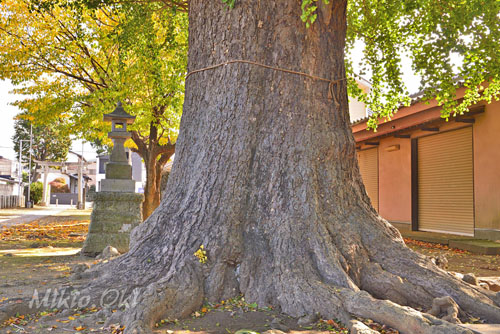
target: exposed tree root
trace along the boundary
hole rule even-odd
[[[137,334],[146,332],[153,327],[155,322],[166,316],[170,316],[182,318],[189,316],[192,311],[199,308],[203,302],[203,292],[200,278],[195,269],[191,270],[186,267],[181,271],[184,275],[175,276],[170,279],[165,278],[153,283],[152,283],[140,292],[137,299],[132,302],[130,306],[120,318],[121,322],[127,327],[127,333]]]
[[[338,318],[350,327],[352,333],[370,334],[377,333],[351,317],[369,318],[397,329],[403,334],[471,334],[470,330],[437,318],[429,314],[419,312],[409,307],[402,306],[387,300],[374,299],[368,292],[352,289],[335,287],[319,282],[302,282],[298,289],[291,287],[278,295],[285,297],[277,302],[284,313],[298,316],[308,313],[320,312],[325,318]],[[184,272],[181,280],[162,280],[152,283],[143,290],[133,304],[121,314],[120,320],[127,328],[126,333],[149,333],[155,322],[164,317],[184,317],[201,307],[204,295],[198,279],[193,280],[189,279],[188,272]],[[189,270],[190,274],[196,276],[196,271]]]
[[[432,315],[420,312],[408,307],[404,307],[387,300],[379,300],[372,297],[367,292],[363,291],[355,292],[345,290],[341,292],[344,296],[345,307],[350,313],[360,317],[372,319],[390,326],[397,329],[403,334],[449,334],[453,333],[462,334],[468,334],[472,333],[470,330],[455,324],[436,318]]]
[[[449,296],[458,303],[464,317],[468,314],[493,322],[500,322],[500,312],[494,293],[465,283],[439,268],[426,258],[411,251],[392,235],[387,240],[391,247],[378,243],[371,249],[357,250],[357,254],[372,260],[361,262],[357,256],[348,255],[342,247],[329,251],[318,243],[310,241],[305,252],[310,257],[299,259],[288,252],[276,251],[275,247],[284,247],[282,241],[275,245],[273,239],[268,239],[269,244],[259,244],[260,251],[264,248],[269,256],[264,257],[251,250],[231,255],[231,251],[225,250],[227,256],[219,257],[209,254],[214,260],[202,265],[192,254],[202,242],[191,242],[191,248],[164,247],[162,254],[154,254],[154,245],[158,240],[151,240],[151,253],[143,246],[105,265],[100,266],[90,271],[100,277],[87,288],[104,287],[113,284],[137,296],[120,315],[120,322],[126,325],[126,333],[145,333],[160,319],[166,317],[183,317],[200,308],[204,299],[215,301],[243,293],[249,301],[265,305],[273,305],[285,313],[297,317],[309,314],[319,313],[326,318],[336,318],[348,325],[353,333],[371,334],[375,332],[354,318],[369,318],[397,329],[402,333],[415,334],[441,334],[472,333],[468,329],[415,310],[415,307],[426,310],[430,310],[434,298]],[[405,257],[405,261],[391,261],[388,253],[382,254],[390,251]],[[185,231],[173,238],[179,241],[188,236]],[[169,263],[164,263],[165,258],[177,259]],[[358,266],[356,272],[344,270]],[[350,264],[349,256],[358,262]],[[130,275],[135,272],[140,273],[138,278]],[[156,268],[163,265],[161,272]],[[290,258],[283,258],[288,254]]]
[[[415,309],[430,310],[435,298],[449,296],[456,302],[463,318],[472,315],[491,322],[500,322],[500,312],[496,294],[466,283],[434,265],[429,259],[412,251],[403,244],[397,232],[370,212],[364,219],[384,225],[363,240],[360,236],[367,235],[354,229],[340,235],[331,233],[328,225],[318,225],[303,234],[303,239],[294,240],[292,236],[297,234],[293,226],[276,227],[277,231],[262,231],[256,226],[244,226],[246,238],[238,238],[233,231],[207,227],[200,228],[201,234],[194,229],[195,223],[182,224],[167,223],[172,233],[155,235],[152,225],[164,223],[161,213],[156,213],[134,232],[134,242],[130,252],[108,263],[97,265],[83,275],[94,279],[81,290],[81,294],[91,296],[91,300],[98,303],[104,291],[111,287],[130,297],[126,302],[128,306],[110,320],[126,325],[126,333],[148,333],[156,321],[165,317],[182,318],[200,308],[204,300],[218,301],[243,293],[248,301],[264,305],[272,305],[283,312],[295,317],[319,313],[325,318],[337,318],[350,327],[352,333],[373,334],[373,330],[356,320],[356,317],[372,319],[395,328],[404,334],[443,334],[472,333],[467,329]],[[204,243],[208,252],[208,262],[202,265],[193,254]],[[279,232],[280,238],[273,237]],[[225,238],[215,238],[220,234]],[[120,308],[116,303],[113,308]]]
[[[460,323],[460,320],[458,318],[459,308],[452,298],[448,296],[445,297],[435,298],[433,302],[432,307],[427,313],[432,315],[438,317],[442,314],[444,314],[443,320],[448,321],[454,323]]]

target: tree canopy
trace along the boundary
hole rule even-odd
[[[14,91],[31,97],[15,103],[22,109],[27,110],[36,117],[35,122],[48,123],[60,117],[72,128],[74,133],[79,133],[88,141],[99,139],[106,142],[108,126],[101,122],[102,114],[112,111],[117,101],[122,100],[128,102],[127,110],[139,118],[132,128],[147,136],[149,122],[154,119],[165,132],[165,136],[175,140],[182,103],[183,84],[182,75],[185,70],[187,41],[186,16],[172,11],[159,10],[158,3],[147,6],[111,6],[85,10],[68,6],[56,6],[43,10],[34,10],[29,1],[4,1],[1,6],[0,30],[3,36],[0,46],[0,74],[3,79],[10,79],[13,83],[22,86]],[[165,114],[157,118],[153,108],[163,106]]]
[[[421,77],[420,88],[425,100],[435,99],[443,106],[442,113],[443,118],[465,113],[470,106],[482,100],[490,102],[500,97],[500,1],[474,0],[470,1],[456,0],[435,1],[429,0],[395,1],[361,0],[350,0],[347,7],[346,70],[350,76],[349,87],[350,94],[367,103],[373,113],[367,125],[376,129],[379,118],[390,118],[401,104],[408,105],[411,100],[403,79],[402,62],[406,56],[412,61],[412,70]],[[334,0],[302,0],[302,20],[309,26],[315,22],[317,7]],[[361,72],[355,73],[349,54],[354,48],[356,42],[364,43],[363,58],[359,65]],[[365,94],[356,86],[355,77],[369,73],[372,86],[369,94]],[[463,86],[468,89],[462,100],[456,100],[456,90]]]
[[[32,159],[43,161],[65,161],[72,142],[68,133],[64,127],[58,121],[44,126],[36,125],[32,127]],[[20,115],[14,124],[15,133],[12,138],[15,151],[19,155],[20,144],[20,140],[24,140],[22,151],[22,161],[26,164],[29,160],[29,144],[31,119],[25,115]],[[40,174],[36,172],[37,164],[33,162],[32,167],[33,182],[37,181]]]
[[[69,131],[93,143],[110,144],[107,134],[110,126],[102,121],[102,114],[112,112],[117,101],[122,99],[128,112],[138,117],[131,128],[133,136],[128,145],[142,156],[147,167],[146,202],[155,202],[145,212],[146,217],[159,202],[157,174],[173,153],[179,125],[183,100],[184,80],[187,52],[187,14],[172,8],[164,8],[159,2],[141,5],[113,4],[91,8],[76,5],[70,1],[36,4],[26,1],[4,1],[0,6],[0,30],[2,37],[0,44],[0,77],[20,86],[14,92],[30,96],[15,104],[32,116],[38,124],[49,124],[55,121],[64,123]]]
[[[376,128],[379,118],[391,117],[401,104],[406,105],[410,103],[409,93],[403,81],[402,61],[407,57],[411,62],[413,71],[421,77],[420,88],[424,100],[436,98],[439,104],[443,105],[442,116],[446,118],[452,115],[463,114],[473,104],[482,100],[489,101],[500,97],[500,5],[499,1],[481,0],[464,1],[460,0],[447,0],[437,2],[430,0],[394,1],[362,0],[352,0],[348,2],[347,13],[348,27],[346,39],[346,69],[349,79],[349,94],[367,103],[373,113],[369,123],[370,127]],[[298,13],[308,27],[314,28],[318,8],[334,0],[302,0],[302,13]],[[188,0],[157,0],[162,6],[179,10],[188,10]],[[368,75],[372,84],[370,92],[365,95],[358,87],[355,80],[358,75]],[[364,47],[362,62],[356,66],[352,63],[350,55],[356,44],[361,42]],[[79,0],[74,3],[74,7],[83,7],[97,8],[114,1]],[[456,90],[462,86],[468,89],[463,99],[456,100]],[[230,9],[239,3],[235,0],[221,0]],[[54,0],[44,3],[46,7],[61,1]],[[354,67],[362,69],[355,74]]]
[[[368,105],[373,113],[368,123],[369,127],[376,128],[379,118],[390,118],[402,104],[407,106],[411,101],[403,79],[402,62],[405,57],[410,58],[413,72],[421,77],[420,88],[424,100],[436,99],[443,107],[441,116],[445,118],[467,112],[470,106],[482,100],[489,102],[500,97],[500,1],[474,0],[470,1],[456,0],[435,1],[429,0],[395,1],[361,0],[350,0],[347,7],[346,70],[349,76],[349,91],[351,96],[355,96]],[[316,20],[318,7],[335,0],[302,0],[302,19],[308,27]],[[350,59],[350,53],[355,47],[355,42],[362,42],[364,49],[359,73],[354,73],[354,65]],[[364,75],[368,72],[372,86],[370,92],[366,94],[360,90],[355,81],[357,75]],[[455,91],[462,86],[468,89],[462,100],[457,100]]]
[[[371,72],[372,90],[365,99],[377,116],[389,118],[401,102],[409,104],[408,93],[403,82],[401,66],[404,54],[411,59],[413,72],[421,76],[420,88],[424,94],[423,99],[436,98],[439,103],[443,105],[442,117],[465,113],[468,107],[482,100],[489,101],[494,98],[498,99],[500,94],[500,2],[485,0],[464,1],[460,0],[433,1],[427,0],[403,1],[375,1],[356,0],[348,2],[347,16],[348,22],[346,50],[352,50],[355,42],[360,39],[365,45],[362,67]],[[467,92],[463,100],[456,100],[456,90],[461,86],[467,87]],[[353,66],[347,61],[347,70],[352,73]],[[376,120],[372,119],[368,125],[376,127]]]

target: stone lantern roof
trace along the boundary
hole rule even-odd
[[[132,124],[134,121],[136,117],[129,114],[125,111],[122,105],[121,101],[117,102],[117,106],[113,112],[108,114],[104,114],[104,121],[111,121],[109,122],[118,121],[124,121],[128,124]]]

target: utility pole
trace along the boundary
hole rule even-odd
[[[77,208],[79,209],[83,209],[85,208],[83,194],[83,181],[82,183],[83,175],[83,157],[84,147],[84,143],[82,140],[82,151],[81,155],[79,159],[78,174],[78,199]]]
[[[31,170],[32,152],[32,123],[30,123],[30,136],[29,143],[30,141],[29,152],[29,165],[28,184],[28,199],[29,207],[33,207],[33,205],[31,202]]]
[[[22,162],[21,164],[22,158],[22,144],[23,140],[20,140],[19,145],[19,153],[18,172],[18,206],[21,206],[21,193],[22,175]]]
[[[47,164],[43,164],[42,166],[43,174],[44,172],[43,183],[42,197],[42,201],[41,205],[44,206],[49,206],[50,202],[47,198],[49,195],[47,191],[48,185],[48,181],[49,167]]]
[[[22,200],[21,199],[23,195],[22,188],[22,158],[23,142],[28,142],[28,140],[22,140],[22,138],[19,142],[19,155],[18,178],[18,206],[22,206],[21,205]]]

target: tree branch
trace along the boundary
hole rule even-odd
[[[134,148],[132,150],[139,154],[144,160],[146,160],[149,154],[147,145],[146,144],[144,140],[144,139],[139,136],[137,131],[131,131],[132,139],[136,145],[138,149]]]

